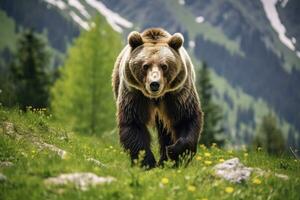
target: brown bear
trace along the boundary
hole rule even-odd
[[[202,127],[203,115],[195,86],[195,76],[194,67],[188,54],[183,46],[184,38],[180,33],[170,34],[165,30],[158,28],[150,28],[141,33],[134,31],[129,34],[128,39],[128,44],[122,51],[118,57],[115,64],[112,76],[112,83],[117,106],[117,117],[121,144],[130,155],[132,163],[138,158],[139,152],[143,150],[145,154],[141,164],[144,167],[151,168],[156,166],[156,161],[152,152],[150,144],[151,141],[148,127],[154,126],[157,130],[160,148],[160,159],[158,164],[162,165],[164,161],[170,159],[178,162],[181,155],[190,155],[189,159],[195,154]]]

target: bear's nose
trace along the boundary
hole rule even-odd
[[[152,92],[157,92],[158,91],[160,86],[159,82],[155,81],[154,81],[150,83],[150,88]]]

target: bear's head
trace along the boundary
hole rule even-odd
[[[146,96],[150,98],[158,98],[164,95],[165,93],[179,89],[183,84],[185,82],[187,71],[185,64],[185,59],[180,50],[182,47],[184,41],[183,37],[179,32],[172,35],[161,29],[150,29],[140,33],[134,31],[129,34],[128,41],[130,52],[124,71],[124,76],[127,83],[131,86],[141,91]]]

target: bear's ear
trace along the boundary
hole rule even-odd
[[[168,42],[168,45],[172,48],[176,50],[178,50],[183,44],[184,40],[183,35],[179,33],[176,33],[172,35]]]
[[[134,49],[139,46],[143,44],[143,41],[141,36],[139,32],[135,31],[133,31],[129,34],[128,38],[128,42],[129,44],[132,48],[133,49]]]

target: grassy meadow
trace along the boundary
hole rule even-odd
[[[277,158],[268,156],[261,151],[252,152],[245,149],[238,151],[220,149],[216,146],[211,147],[199,146],[197,154],[191,163],[186,167],[172,168],[172,163],[167,163],[164,168],[157,168],[146,171],[138,167],[131,167],[129,158],[119,146],[117,131],[103,133],[101,137],[87,134],[81,134],[64,129],[61,125],[57,124],[45,110],[33,111],[24,113],[17,110],[13,111],[1,108],[0,113],[0,162],[11,162],[12,166],[1,166],[0,173],[7,178],[0,181],[0,199],[6,200],[13,199],[300,199],[300,161],[292,158]],[[234,184],[216,177],[212,166],[232,157],[238,157],[243,164],[250,167],[258,167],[266,172],[262,174],[254,172],[248,181],[240,184]],[[112,183],[90,187],[86,190],[81,190],[71,184],[64,186],[52,186],[45,184],[45,179],[57,176],[63,173],[72,173],[74,172],[91,172],[99,176],[116,178]],[[50,144],[66,152],[61,156],[55,151],[37,145],[37,142]],[[285,179],[275,176],[276,172],[290,177]],[[98,160],[101,164],[89,161],[90,158]],[[159,149],[155,143],[152,149]],[[155,150],[156,158],[159,154]]]

